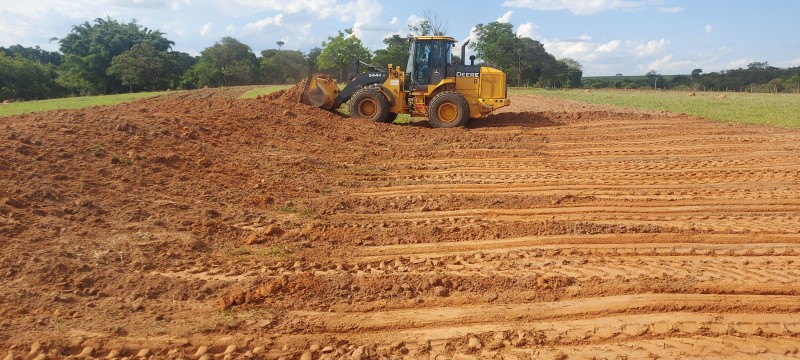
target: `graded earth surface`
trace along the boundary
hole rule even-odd
[[[511,96],[512,105],[460,129],[432,129],[423,121],[406,124],[377,124],[348,118],[292,102],[291,95],[239,100],[246,87],[181,92],[121,105],[0,117],[0,359],[86,358],[449,359],[495,359],[796,358],[800,347],[800,131],[717,122],[679,114],[646,112],[572,102],[533,95]]]

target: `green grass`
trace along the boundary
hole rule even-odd
[[[560,91],[533,89],[517,89],[510,90],[510,94],[536,94],[596,104],[605,104],[623,107],[658,111],[664,110],[676,113],[683,113],[700,116],[710,119],[750,124],[758,124],[790,128],[800,128],[800,94],[771,94],[725,93],[726,99],[717,98],[724,93],[706,92],[696,92],[696,96],[688,96],[688,91],[646,91],[594,90],[587,92],[582,90]]]
[[[95,96],[75,97],[56,99],[20,102],[7,104],[0,104],[0,117],[52,110],[77,109],[94,106],[111,105],[123,103],[145,98],[157,96],[165,94],[165,92],[143,92],[141,93]]]
[[[250,90],[243,94],[240,98],[245,99],[251,99],[261,95],[269,94],[277,91],[286,89],[290,88],[295,85],[268,85],[266,86],[260,87]]]

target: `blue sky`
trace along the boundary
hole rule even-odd
[[[767,61],[772,65],[781,67],[800,66],[800,0],[694,0],[542,0],[452,1],[322,0],[74,0],[40,0],[34,1],[0,0],[0,46],[19,44],[57,51],[58,45],[48,39],[66,35],[74,25],[106,16],[125,22],[135,19],[143,26],[162,30],[175,44],[174,49],[195,55],[225,36],[232,36],[252,47],[255,52],[276,47],[276,41],[285,41],[284,49],[309,50],[340,30],[352,27],[368,48],[375,50],[383,47],[382,39],[393,34],[405,35],[411,25],[428,9],[447,21],[448,34],[461,40],[469,38],[474,24],[500,21],[512,23],[517,34],[541,41],[556,58],[571,57],[583,64],[585,75],[643,74],[650,70],[665,74],[687,74],[696,67],[708,72],[743,67],[754,61]]]

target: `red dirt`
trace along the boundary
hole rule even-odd
[[[246,87],[183,92],[122,105],[0,118],[0,313],[0,356],[58,358],[72,355],[217,358],[243,356],[296,358],[307,352],[314,358],[436,358],[609,358],[798,356],[800,332],[800,131],[735,125],[666,113],[634,111],[531,96],[512,96],[512,106],[462,129],[430,129],[423,122],[409,125],[378,124],[349,119],[293,102],[285,93],[254,100],[236,99]]]

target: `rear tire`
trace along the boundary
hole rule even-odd
[[[431,101],[429,107],[429,121],[432,126],[436,128],[452,128],[466,125],[470,118],[470,110],[467,102],[462,95],[452,91],[445,91],[435,96]]]
[[[360,119],[366,119],[375,122],[387,122],[389,115],[389,105],[387,99],[380,90],[372,87],[366,87],[357,91],[350,100],[349,109],[351,118]]]

